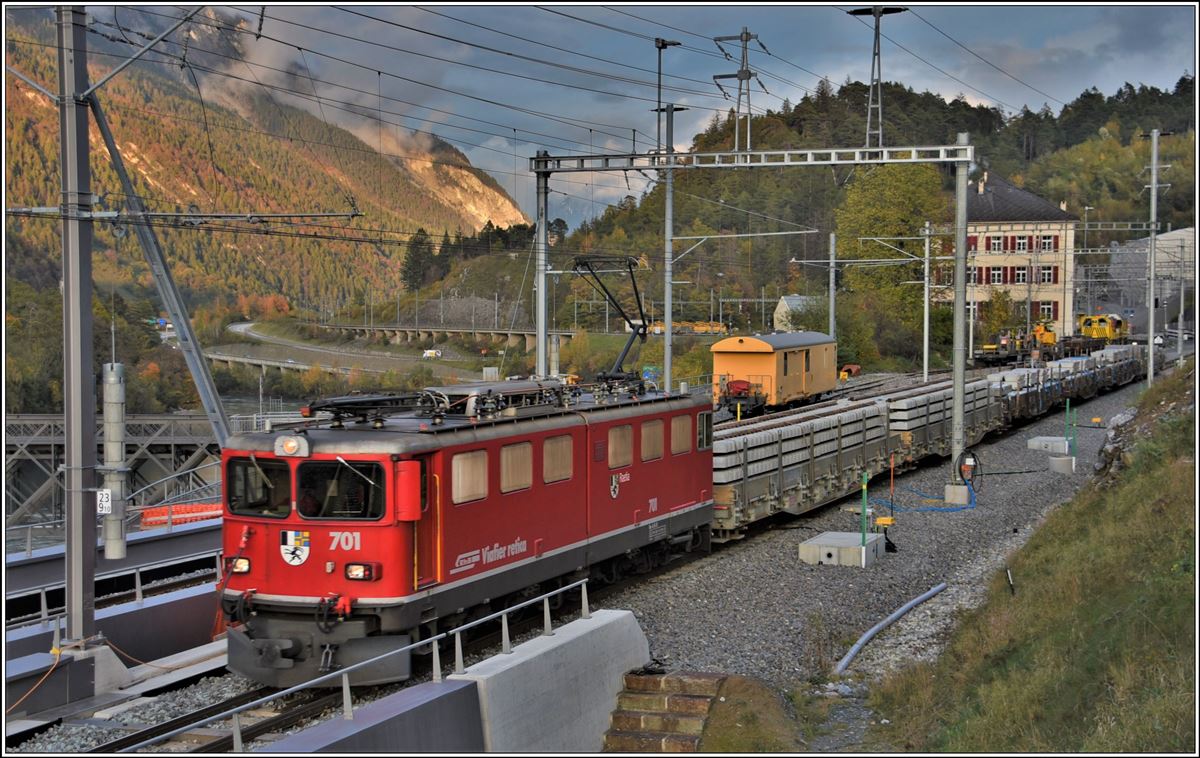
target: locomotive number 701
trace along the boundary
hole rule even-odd
[[[330,537],[331,541],[329,550],[357,550],[361,549],[361,539],[360,532],[354,531],[330,531]]]

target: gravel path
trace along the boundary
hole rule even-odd
[[[1079,460],[1076,473],[1067,477],[1047,472],[1047,454],[1025,449],[1030,436],[1062,434],[1063,415],[1060,411],[998,437],[994,435],[975,448],[984,468],[976,509],[949,513],[897,513],[897,524],[888,533],[899,549],[867,569],[802,564],[797,557],[797,544],[823,531],[858,531],[858,517],[841,509],[859,503],[857,495],[824,507],[811,514],[779,522],[774,528],[716,550],[712,556],[676,569],[606,598],[606,607],[633,609],[650,641],[651,653],[669,668],[731,673],[761,678],[781,688],[794,688],[804,680],[822,678],[863,632],[911,598],[944,581],[949,588],[874,640],[848,671],[876,675],[901,663],[935,656],[950,626],[953,610],[978,603],[990,572],[1002,568],[1005,556],[1025,541],[1045,512],[1071,498],[1088,480],[1105,432],[1097,429],[1078,429]],[[949,475],[949,462],[935,462],[897,478],[897,505],[921,507],[919,496],[899,490],[902,486],[937,495]],[[1078,405],[1082,424],[1096,415],[1107,419],[1131,405],[1141,388],[1135,384]],[[887,477],[872,481],[871,496],[887,497]],[[990,477],[988,471],[1038,469],[1039,473]]]

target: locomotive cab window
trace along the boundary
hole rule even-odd
[[[698,415],[697,442],[697,450],[704,450],[712,447],[713,429],[713,416],[712,412],[703,412]]]
[[[632,461],[632,425],[622,425],[610,428],[608,435],[608,468],[614,469],[630,465]]]
[[[692,421],[689,415],[674,416],[671,421],[671,451],[673,455],[687,453],[691,451]]]
[[[382,467],[377,463],[332,461],[328,462],[307,462],[300,465],[298,473],[298,490],[297,511],[304,518],[350,519],[379,519],[383,516],[385,501],[385,481]]]
[[[276,518],[283,518],[289,515],[291,510],[291,477],[288,464],[282,461],[257,458],[229,459],[226,476],[228,506],[231,513],[243,515],[266,516]]]

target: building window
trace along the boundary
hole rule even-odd
[[[1054,237],[1051,235],[1045,235],[1041,237],[1041,251],[1054,251]]]
[[[1039,283],[1046,284],[1053,283],[1053,266],[1040,266],[1040,276]]]
[[[969,265],[967,268],[967,284],[977,284],[977,267],[973,265]]]
[[[488,455],[486,449],[455,454],[452,459],[451,473],[452,485],[452,500],[455,505],[485,498],[488,492]]]
[[[978,302],[968,300],[965,305],[966,315],[969,320],[973,320],[978,318]]]
[[[1028,237],[1023,235],[1016,237],[1016,246],[1015,248],[1016,252],[1026,252],[1028,249]]]
[[[563,435],[546,439],[543,445],[543,479],[546,484],[570,479],[573,474],[573,441],[571,435]]]
[[[1054,301],[1041,301],[1039,304],[1039,315],[1041,319],[1049,320],[1053,318],[1053,311]]]
[[[532,443],[524,442],[501,447],[501,493],[507,493],[530,488],[532,483]]]
[[[691,437],[692,425],[691,416],[685,415],[672,417],[671,432],[671,450],[672,454],[681,454],[690,452],[691,448]]]
[[[1026,267],[1016,267],[1014,272],[1015,274],[1015,284],[1026,284],[1028,281],[1028,271]]]
[[[1003,236],[994,236],[990,238],[990,252],[1003,252]]]
[[[641,423],[641,449],[640,458],[644,462],[663,458],[663,431],[664,425],[662,420],[652,420]]]
[[[990,283],[994,285],[1003,284],[1003,276],[1004,272],[1003,267],[992,267],[990,271]]]
[[[622,425],[610,429],[608,433],[608,465],[610,469],[614,469],[630,465],[632,461],[632,425]]]

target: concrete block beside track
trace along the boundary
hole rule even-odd
[[[593,612],[590,619],[580,619],[555,629],[552,636],[540,636],[513,648],[511,654],[500,654],[467,669],[463,675],[450,675],[449,680],[475,682],[478,686],[485,746],[488,752],[601,752],[625,673],[650,661],[648,642],[633,613],[627,610],[601,610]]]
[[[363,753],[367,752],[404,753],[446,752],[453,753],[481,753],[485,750],[479,700],[475,681],[444,681],[419,684],[355,709],[353,719],[333,718],[272,743],[256,752],[301,755],[314,752]]]

